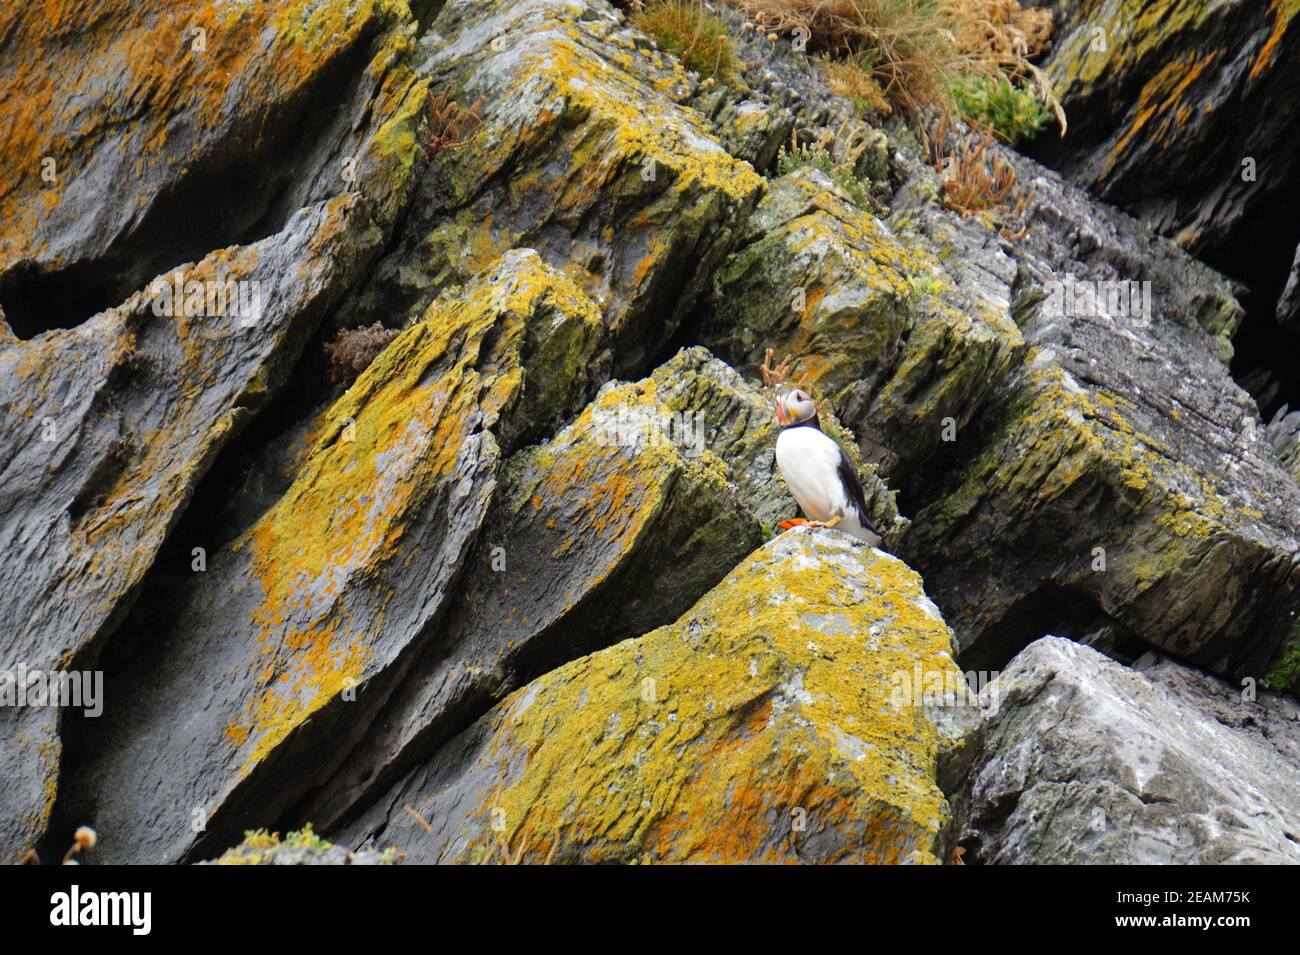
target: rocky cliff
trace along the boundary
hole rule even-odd
[[[83,823],[98,829],[95,862],[490,862],[1298,862],[1300,837],[1300,447],[1294,355],[1271,348],[1294,330],[1293,99],[1285,94],[1299,61],[1288,3],[1061,3],[1045,69],[1071,121],[1023,155],[993,144],[987,161],[1016,188],[996,210],[957,208],[947,172],[905,118],[872,116],[838,94],[800,45],[721,8],[737,64],[716,80],[688,69],[605,0],[314,0],[202,6],[97,0],[0,11],[3,168],[0,200],[0,859],[50,855]],[[780,529],[798,510],[777,472],[769,348],[785,361],[780,376],[817,396],[823,426],[850,454],[881,548],[824,528]],[[375,344],[346,376],[329,358],[363,328]],[[1240,152],[1258,161],[1258,185],[1240,178]]]

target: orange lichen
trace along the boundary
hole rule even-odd
[[[1108,164],[1113,167],[1122,156],[1130,144],[1153,117],[1169,117],[1176,126],[1182,95],[1220,55],[1221,51],[1212,50],[1200,57],[1192,50],[1168,63],[1146,82],[1139,94],[1135,108],[1137,113],[1124,135],[1118,140],[1108,155]]]
[[[1300,4],[1295,0],[1271,0],[1270,11],[1274,18],[1274,24],[1269,36],[1257,54],[1249,73],[1250,79],[1255,79],[1267,67],[1285,35],[1292,20],[1300,10]]]
[[[79,0],[34,0],[8,24],[7,49],[29,51],[0,72],[0,99],[7,105],[0,118],[0,159],[12,174],[0,190],[0,272],[21,260],[46,258],[50,223],[59,221],[67,186],[94,168],[105,169],[129,156],[130,179],[145,186],[133,199],[142,209],[201,155],[203,136],[214,140],[239,125],[253,141],[270,133],[264,124],[349,51],[377,32],[377,24],[397,24],[411,19],[405,0],[295,0],[273,4],[183,3],[176,0],[146,4],[122,0],[98,0],[89,8]],[[168,133],[181,128],[203,131],[196,142],[174,143]],[[55,160],[55,181],[42,180],[43,159]],[[231,89],[240,89],[232,115]]]
[[[492,315],[463,314],[464,324],[422,322],[408,329],[385,350],[329,412],[320,437],[288,491],[240,543],[265,594],[251,621],[273,662],[260,661],[294,677],[286,689],[265,689],[227,733],[235,743],[255,742],[245,765],[256,764],[298,724],[346,685],[361,680],[368,657],[368,633],[382,628],[382,620],[352,623],[339,605],[354,576],[368,574],[392,558],[419,503],[448,476],[469,427],[477,396],[478,377],[471,370],[475,349],[460,350],[466,336],[478,342],[492,324]],[[485,404],[499,406],[512,376],[506,375],[486,387]]]

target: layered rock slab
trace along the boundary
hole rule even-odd
[[[744,246],[732,254],[714,276],[709,315],[702,332],[704,343],[749,369],[761,363],[767,346],[796,359],[791,374],[809,387],[832,396],[867,371],[886,365],[907,325],[912,274],[920,264],[873,215],[856,208],[845,193],[820,170],[806,167],[774,180],[747,226]]]
[[[400,62],[416,28],[404,0],[297,0],[273,4],[215,4],[192,8],[131,0],[98,0],[88,3],[23,4],[0,22],[0,45],[7,51],[0,69],[0,95],[8,105],[0,122],[4,167],[12,172],[0,197],[0,302],[9,302],[9,321],[22,336],[82,321],[93,311],[115,303],[159,273],[222,246],[252,241],[279,230],[295,210],[362,184],[381,207],[404,185],[383,154],[399,147],[391,138],[376,135],[413,81]],[[85,300],[95,302],[81,314],[75,311]]]
[[[951,655],[951,635],[913,572],[897,560],[840,535],[799,528],[767,543],[674,624],[571,663],[520,689],[397,786],[341,836],[349,844],[395,845],[413,861],[695,862],[935,862],[945,859],[948,810],[938,779],[950,782],[975,714]],[[904,689],[912,672],[935,674],[953,693],[929,702]]]
[[[1297,537],[1300,491],[1276,459],[1253,401],[1227,374],[1228,338],[1241,312],[1226,281],[1125,215],[1098,205],[1077,189],[1028,161],[1014,160],[1024,189],[1031,191],[1022,238],[1010,248],[1018,267],[1015,310],[1032,353],[987,406],[975,452],[937,489],[933,502],[919,513],[903,552],[923,570],[971,665],[996,667],[1045,629],[1080,638],[1095,629],[1117,631],[1214,670],[1265,675],[1290,633],[1300,601],[1300,566]]]
[[[908,190],[887,223],[853,204],[848,195],[819,170],[804,168],[774,180],[748,225],[741,244],[716,273],[701,332],[701,340],[740,368],[755,369],[769,346],[792,361],[789,377],[831,404],[844,422],[856,432],[864,455],[891,479],[904,482],[943,445],[945,424],[961,429],[978,414],[987,396],[1024,352],[1020,334],[1008,315],[1016,265],[980,226],[943,214],[933,207],[933,188],[927,205]]]
[[[641,374],[692,305],[763,188],[751,166],[728,155],[701,116],[679,105],[690,89],[678,62],[652,49],[644,36],[623,26],[612,8],[602,2],[542,0],[488,3],[453,0],[441,9],[421,47],[429,52],[419,67],[434,92],[475,111],[479,119],[468,146],[437,152],[423,177],[401,239],[379,267],[373,287],[356,303],[360,314],[383,317],[421,306],[443,288],[486,266],[497,253],[512,247],[534,247],[546,262],[566,270],[601,308],[611,344],[600,365],[615,375]]]
[[[505,467],[500,488],[456,596],[456,606],[366,736],[302,816],[326,827],[382,791],[446,740],[509,693],[552,667],[675,619],[763,541],[762,529],[729,480],[728,467],[705,446],[703,433],[682,434],[665,425],[673,411],[661,401],[658,375],[640,382],[612,385],[554,438],[516,454]]]
[[[8,340],[0,350],[0,397],[6,441],[0,456],[0,610],[9,624],[0,640],[0,666],[45,671],[85,667],[129,608],[147,571],[211,461],[283,383],[307,336],[377,246],[365,203],[353,195],[305,209],[282,232],[253,246],[225,249],[159,280],[159,284],[72,329],[46,333],[31,341]],[[0,717],[6,728],[0,741],[0,856],[30,849],[44,826],[54,799],[59,761],[58,708],[4,707]],[[161,298],[179,282],[200,297]],[[230,300],[207,292],[245,289]]]
[[[1044,67],[1071,122],[1065,142],[1044,142],[1043,151],[1058,169],[1108,202],[1127,209],[1194,252],[1252,241],[1252,232],[1293,194],[1295,129],[1300,109],[1293,91],[1300,78],[1300,27],[1296,4],[1279,0],[1244,2],[1169,0],[1140,4],[1119,0],[1088,3],[1073,0],[1057,4],[1054,50]]]
[[[1122,666],[1091,649],[1060,638],[1046,637],[1028,646],[984,693],[997,701],[961,800],[961,838],[972,860],[991,864],[1297,864],[1300,858],[1300,787],[1298,779],[1300,708],[1294,700],[1271,693],[1247,701],[1242,690],[1165,659],[1140,672]]]
[[[528,251],[510,254],[461,294],[441,301],[390,344],[330,410],[290,489],[248,531],[217,553],[184,593],[173,618],[150,638],[149,651],[109,673],[111,704],[102,720],[86,721],[83,759],[72,776],[68,811],[96,821],[107,861],[177,861],[200,845],[270,821],[338,763],[444,611],[487,511],[502,457],[536,429],[554,425],[586,388],[585,363],[599,336],[599,314],[574,286]]]

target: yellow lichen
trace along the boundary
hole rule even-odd
[[[259,653],[246,666],[256,690],[225,734],[234,747],[244,753],[244,771],[259,763],[300,724],[345,689],[368,678],[373,644],[385,627],[383,612],[352,618],[345,597],[393,560],[429,496],[450,485],[452,468],[468,437],[481,426],[490,428],[525,393],[522,355],[529,322],[537,316],[559,316],[548,330],[547,343],[591,340],[600,320],[592,305],[560,275],[532,256],[519,259],[505,277],[490,276],[465,295],[435,302],[421,319],[392,341],[316,425],[319,434],[287,492],[234,546],[248,557],[250,574],[258,583],[263,597],[249,620],[258,635]],[[372,582],[362,585],[374,596]]]
[[[527,765],[517,777],[508,774],[480,811],[505,821],[499,838],[508,845],[549,847],[557,838],[588,861],[794,861],[802,834],[791,819],[806,817],[808,833],[830,834],[832,860],[872,862],[931,861],[948,808],[933,778],[940,738],[918,701],[896,699],[896,675],[917,669],[944,674],[965,687],[951,659],[951,634],[926,603],[918,577],[893,557],[844,543],[838,551],[824,551],[810,540],[793,546],[780,540],[755,553],[677,623],[567,665],[515,694],[505,706],[497,743],[502,758],[526,753]]]

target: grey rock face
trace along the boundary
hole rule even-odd
[[[1272,444],[1279,459],[1295,480],[1300,481],[1300,411],[1291,411],[1288,406],[1282,406],[1269,423],[1266,431],[1268,439]]]
[[[714,6],[717,14],[728,26],[729,36],[741,65],[732,83],[708,88],[696,87],[690,104],[710,120],[720,139],[733,154],[750,162],[757,170],[768,171],[782,147],[790,148],[792,139],[801,144],[823,141],[833,161],[854,167],[861,178],[875,182],[888,178],[888,167],[877,145],[884,137],[861,117],[854,105],[842,97],[831,95],[815,57],[794,50],[793,37],[779,36],[774,44],[763,29],[744,29],[747,13],[722,4]]]
[[[215,555],[180,597],[178,611],[151,639],[149,652],[110,674],[116,701],[102,720],[88,721],[85,758],[65,799],[78,818],[94,818],[102,833],[101,856],[105,861],[181,860],[223,838],[273,819],[339,764],[447,607],[495,490],[500,456],[516,448],[505,436],[524,433],[510,422],[542,423],[576,402],[586,381],[580,372],[597,340],[599,315],[571,284],[527,252],[512,254],[457,297],[442,300],[394,341],[332,407],[291,488],[249,530]],[[195,817],[207,826],[198,833],[190,824]]]
[[[380,207],[400,184],[370,139],[405,86],[398,55],[413,25],[403,20],[396,5],[340,0],[207,7],[190,10],[132,0],[97,0],[75,17],[52,15],[31,4],[9,4],[0,72],[0,98],[11,104],[5,122],[3,164],[9,172],[0,206],[0,302],[10,302],[9,321],[22,337],[84,321],[94,312],[116,304],[159,274],[224,246],[250,243],[279,231],[296,211],[349,189],[344,162]]]
[[[1300,64],[1293,50],[1299,24],[1291,7],[1266,1],[1205,3],[1165,0],[1144,6],[1139,16],[1122,0],[1086,3],[1070,0],[1056,4],[1054,47],[1045,68],[1071,121],[1065,143],[1043,142],[1051,162],[1109,203],[1125,208],[1193,251],[1253,241],[1252,230],[1286,203],[1295,171],[1295,132],[1300,106],[1292,93],[1300,77]]]
[[[0,634],[0,665],[11,672],[18,664],[39,671],[92,668],[99,645],[123,618],[155,556],[213,458],[282,384],[305,339],[375,247],[363,201],[353,197],[305,209],[282,232],[251,247],[228,249],[161,278],[170,291],[177,276],[186,282],[243,283],[248,295],[227,300],[220,314],[183,314],[154,314],[165,302],[146,290],[74,329],[49,332],[29,341],[9,341],[0,352],[0,429],[9,437],[0,453],[0,613],[9,623]],[[50,811],[59,767],[58,708],[0,707],[0,857],[28,849]]]
[[[328,828],[375,796],[464,726],[467,714],[481,713],[527,681],[568,660],[673,621],[763,541],[760,527],[702,434],[683,433],[661,425],[673,414],[657,387],[681,363],[672,361],[651,380],[609,386],[577,419],[545,443],[518,453],[505,466],[500,487],[457,590],[455,606],[367,733],[302,817]],[[693,429],[695,420],[678,417]]]
[[[1075,637],[1096,626],[1116,624],[1145,641],[1220,672],[1266,675],[1287,639],[1300,598],[1300,491],[1272,452],[1253,401],[1228,375],[1226,339],[1240,312],[1227,283],[1166,240],[1152,236],[1126,215],[1097,205],[1078,189],[1025,160],[1013,159],[1024,187],[1032,190],[1023,238],[1007,246],[1018,267],[1013,308],[1031,355],[988,404],[977,433],[958,442],[964,463],[941,483],[928,506],[917,513],[904,553],[922,570],[974,666],[998,666],[1035,634],[1064,627]]]
[[[1269,693],[1243,703],[1241,690],[1166,659],[1142,671],[1131,670],[1069,640],[1046,636],[1027,647],[985,692],[998,701],[959,807],[961,839],[973,861],[986,863],[1147,864],[1300,864],[1300,708],[1293,699]]]
[[[447,150],[435,156],[423,175],[399,242],[380,263],[373,283],[355,305],[361,314],[387,319],[419,311],[438,291],[479,271],[505,249],[529,246],[555,267],[567,269],[601,310],[611,343],[601,367],[617,375],[641,375],[691,307],[763,188],[751,166],[727,154],[701,116],[681,105],[690,87],[678,61],[653,49],[643,36],[623,26],[611,6],[594,0],[499,2],[452,0],[442,8],[429,35],[422,40],[420,72],[430,77],[434,91],[468,107],[477,103],[481,119],[472,148]]]
[[[182,44],[183,15],[156,0],[87,0],[83,20],[43,21],[32,3],[0,24],[0,158],[14,185],[0,188],[0,621],[0,862],[83,822],[100,832],[92,861],[317,864],[422,861],[949,862],[958,835],[975,861],[1296,861],[1296,704],[1269,694],[1252,703],[1205,671],[1300,690],[1300,425],[1286,408],[1267,427],[1228,372],[1241,288],[1035,162],[994,147],[1018,179],[1007,206],[953,212],[954,192],[900,121],[872,129],[786,41],[752,30],[735,38],[745,64],[732,83],[703,83],[600,0],[298,0],[204,6],[207,51]],[[1070,80],[1097,95],[1077,113],[1090,154],[1105,137],[1096,116],[1113,112],[1129,124],[1108,147],[1117,189],[1143,182],[1184,110],[1192,152],[1178,142],[1145,198],[1116,197],[1196,248],[1239,234],[1293,184],[1209,195],[1235,143],[1208,146],[1233,108],[1252,117],[1294,70],[1292,18],[1271,6],[1160,0],[1112,39],[1113,70],[1085,56]],[[824,528],[772,533],[797,508],[775,469],[772,395],[752,380],[769,345],[821,402],[823,427],[850,451],[889,555]],[[192,278],[260,281],[260,311],[247,326],[204,314],[154,315],[148,281],[185,258]],[[7,703],[15,666],[102,672],[104,715]],[[374,320],[399,333],[346,391],[325,379],[325,338]],[[981,729],[954,657],[970,670],[1004,668],[1001,707]],[[1091,15],[1115,15],[1116,3],[1064,1],[1059,67]],[[773,166],[791,139],[825,143],[835,172]],[[359,854],[300,832],[281,841],[253,830],[311,822]],[[1269,251],[1292,262],[1294,234]],[[1248,88],[1219,98],[1222,79]]]
[[[1300,331],[1300,246],[1298,246],[1281,296],[1277,304],[1276,316],[1278,323],[1296,331]]]

